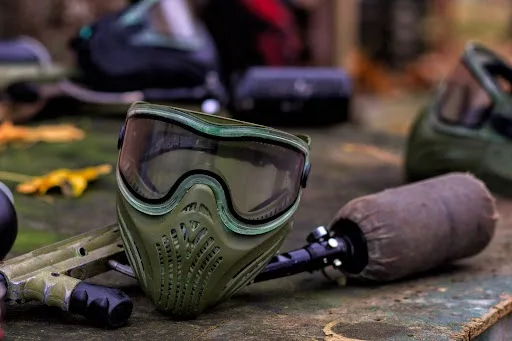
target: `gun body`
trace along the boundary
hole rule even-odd
[[[107,310],[107,316],[112,309],[111,305],[116,302],[126,304],[129,299],[125,294],[116,289],[93,285],[81,281],[111,270],[108,264],[109,259],[124,262],[126,258],[117,223],[108,226],[90,231],[0,263],[0,271],[7,288],[7,300],[22,303],[35,300],[50,306],[56,306],[64,310],[81,314],[93,319],[99,318],[87,313],[88,305],[93,303],[97,306],[103,304]],[[106,299],[111,301],[107,304],[99,302]],[[131,300],[129,305],[131,315]]]

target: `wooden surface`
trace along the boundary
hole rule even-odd
[[[345,340],[470,340],[469,335],[481,334],[508,313],[512,306],[508,295],[512,293],[512,268],[510,264],[510,249],[512,245],[512,202],[499,199],[500,220],[495,238],[490,246],[480,255],[434,272],[388,285],[370,287],[346,286],[328,281],[320,273],[304,274],[249,286],[224,303],[193,321],[174,321],[158,314],[137,287],[135,282],[120,275],[111,273],[95,278],[96,282],[120,287],[132,296],[135,306],[129,325],[113,332],[96,328],[81,318],[36,304],[16,305],[9,306],[5,328],[7,340],[312,340],[340,341]],[[424,98],[407,97],[394,100],[360,99],[354,105],[366,126],[344,125],[321,129],[287,129],[309,133],[312,138],[312,169],[311,178],[296,216],[296,225],[281,251],[302,246],[309,231],[318,225],[327,224],[335,212],[351,199],[402,184],[401,158],[408,124]],[[15,195],[20,218],[20,240],[14,250],[19,253],[48,241],[56,240],[115,221],[115,177],[111,175],[97,182],[80,199],[65,199],[55,195],[50,198],[38,198]],[[98,118],[69,115],[59,120],[76,123],[87,131],[87,139],[72,144],[42,145],[5,150],[0,153],[0,169],[31,175],[36,175],[60,167],[80,167],[107,162],[115,165],[117,153],[116,144],[122,118]],[[379,153],[351,153],[347,144],[362,144],[374,146]],[[504,321],[493,332],[496,336],[509,328]],[[494,340],[488,330],[479,340]],[[14,182],[6,182],[13,189]]]

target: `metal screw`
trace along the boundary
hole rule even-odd
[[[327,235],[328,237],[328,233],[325,227],[323,226],[319,226],[308,235],[307,240],[310,243],[319,242],[323,240]]]
[[[332,238],[331,237],[328,241],[328,246],[331,248],[337,248],[338,246],[338,241],[336,239]]]

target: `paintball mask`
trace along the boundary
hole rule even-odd
[[[413,125],[409,137],[406,155],[406,173],[409,181],[415,181],[455,171],[471,172],[485,182],[492,191],[507,195],[512,195],[512,114],[512,68],[505,60],[483,45],[471,42],[467,44],[458,64],[436,89],[433,100],[422,110]]]
[[[301,190],[305,187],[310,167],[309,158],[309,137],[297,136],[270,128],[216,116],[138,102],[132,105],[120,135],[119,144],[120,151],[117,169],[118,191],[117,212],[121,233],[129,262],[142,289],[152,300],[158,310],[178,318],[193,318],[207,308],[227,299],[251,281],[278,251],[292,225],[292,216],[299,205]]]

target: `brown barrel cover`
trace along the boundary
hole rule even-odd
[[[343,220],[349,220],[357,224],[362,230],[367,240],[369,263],[361,273],[352,277],[364,280],[377,281],[390,281],[415,273],[425,271],[446,263],[475,255],[483,250],[489,243],[493,237],[498,216],[494,198],[482,181],[468,173],[450,173],[445,175],[387,190],[352,200],[339,211],[329,226],[334,229],[343,229]]]

